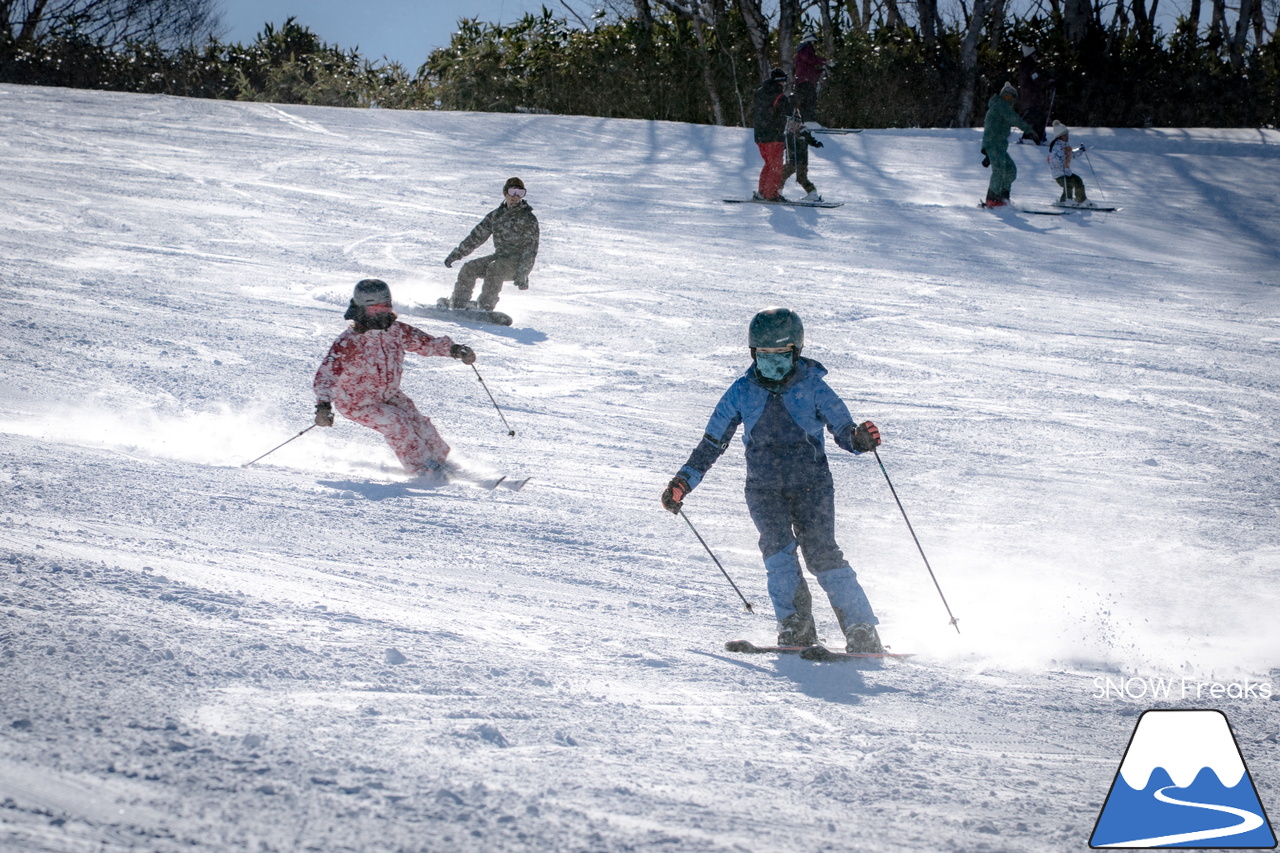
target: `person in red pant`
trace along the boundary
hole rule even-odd
[[[414,403],[400,388],[406,351],[425,356],[449,356],[471,365],[476,360],[473,350],[444,336],[435,337],[396,319],[388,284],[377,279],[364,279],[357,284],[345,318],[354,323],[335,340],[316,373],[313,384],[316,400],[315,423],[320,426],[333,426],[335,407],[342,416],[382,433],[407,472],[416,476],[442,475],[450,449],[432,423],[418,411]]]
[[[764,162],[758,183],[758,189],[753,195],[754,199],[768,201],[787,201],[780,193],[784,180],[784,155],[786,119],[793,114],[794,108],[784,89],[787,78],[786,73],[780,68],[774,68],[769,78],[762,83],[753,96],[754,137]]]

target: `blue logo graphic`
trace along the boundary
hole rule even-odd
[[[1169,848],[1272,849],[1278,845],[1225,714],[1212,710],[1150,710],[1141,715],[1090,839],[1091,848]]]

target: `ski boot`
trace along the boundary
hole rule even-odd
[[[818,641],[815,624],[811,614],[803,614],[797,613],[778,623],[779,627],[777,642],[778,646],[814,646]]]
[[[882,654],[886,651],[879,638],[875,626],[867,624],[856,624],[849,627],[845,632],[847,641],[846,646],[846,652],[853,654]]]

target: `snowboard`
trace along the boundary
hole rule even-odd
[[[994,212],[1011,211],[1036,215],[1066,215],[1073,212],[1078,208],[1058,207],[1039,207],[1008,204],[993,208],[987,206],[984,201],[979,201],[978,208]]]
[[[434,306],[419,306],[412,312],[416,314],[470,322],[475,322],[493,325],[510,326],[513,322],[511,317],[503,312],[495,311],[488,311],[478,308],[468,308],[456,309],[449,307],[449,301],[447,297],[441,297]]]
[[[1097,211],[1102,212],[1113,212],[1121,209],[1117,206],[1101,204],[1089,201],[1082,203],[1055,201],[1051,205],[1069,210]]]
[[[758,646],[746,640],[734,640],[725,643],[725,650],[732,652],[754,654],[774,653],[779,654],[794,654],[808,660],[824,661],[847,660],[907,659],[915,655],[907,653],[894,653],[888,652],[868,654],[849,653],[830,650],[821,645],[805,646]]]
[[[821,208],[836,208],[842,206],[843,202],[818,201],[814,202],[808,202],[801,200],[770,201],[762,199],[748,198],[744,199],[726,198],[723,202],[732,204],[743,203],[753,203],[767,205],[804,207]]]

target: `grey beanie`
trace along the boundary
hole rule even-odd
[[[353,293],[352,305],[364,307],[375,305],[388,304],[392,302],[391,294],[388,285],[382,280],[370,278],[358,282]]]
[[[1010,82],[1006,82],[999,93],[1000,97],[1011,96],[1016,99],[1018,96],[1018,89]]]

